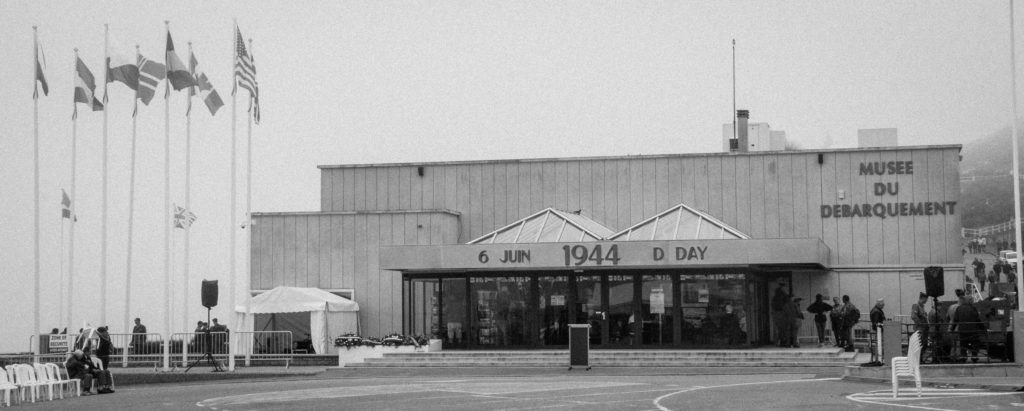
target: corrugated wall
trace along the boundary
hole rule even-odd
[[[383,245],[416,245],[449,244],[456,242],[458,222],[455,215],[439,212],[415,212],[375,213],[302,213],[254,214],[252,241],[252,289],[269,289],[279,286],[316,287],[326,289],[355,289],[355,300],[360,304],[360,323],[363,335],[379,336],[392,332],[401,332],[401,275],[379,269],[378,249]]]
[[[823,204],[856,204],[886,202],[959,201],[959,149],[953,146],[891,149],[822,152],[823,163],[819,165],[817,152],[786,152],[739,155],[720,154],[638,157],[423,164],[424,176],[418,176],[417,165],[403,165],[327,168],[322,171],[322,206],[324,211],[451,209],[462,213],[458,243],[470,240],[548,206],[566,210],[582,210],[597,221],[617,231],[681,202],[710,213],[754,238],[822,238],[831,249],[832,266],[951,264],[960,262],[960,208],[952,215],[878,218],[874,217],[822,218],[820,209]],[[914,161],[913,175],[859,176],[861,162]],[[899,183],[899,195],[875,196],[873,183]]]

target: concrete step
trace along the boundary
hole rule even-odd
[[[787,361],[798,362],[802,361],[823,362],[846,362],[851,360],[853,356],[818,358],[802,358],[783,356],[764,356],[760,357],[740,358],[707,357],[673,358],[595,357],[590,357],[591,361],[624,363],[629,362],[671,362],[694,363],[719,362],[723,361],[740,362]],[[562,361],[570,357],[567,355],[558,357],[503,357],[499,356],[478,358],[463,358],[459,357],[439,358],[418,358],[414,357],[400,358],[385,357],[381,358],[367,358],[366,362],[403,362],[411,364],[426,363],[444,363],[461,362],[465,363],[480,362],[514,362],[545,363]]]
[[[603,367],[732,367],[843,367],[850,365],[850,362],[780,361],[752,362],[745,361],[741,362],[731,362],[727,361],[699,363],[673,362],[645,362],[607,363],[592,361],[590,366]],[[445,367],[536,367],[540,368],[551,367],[568,367],[568,361],[539,363],[525,362],[452,362],[424,363],[412,364],[404,362],[394,362],[374,361],[374,362],[346,364],[346,367],[374,368],[378,367],[387,368],[414,367],[440,368]]]

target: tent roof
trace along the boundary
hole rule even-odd
[[[614,233],[612,230],[581,214],[559,210],[552,208],[547,208],[471,241],[466,244],[517,243],[570,242],[585,242],[602,241]]]
[[[360,310],[358,304],[350,300],[318,288],[305,288],[280,286],[259,295],[253,298],[249,312],[263,314],[319,311],[342,312],[352,312]],[[235,309],[240,312],[245,312],[246,308],[243,304]]]

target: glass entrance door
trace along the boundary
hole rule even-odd
[[[509,276],[505,277],[470,277],[471,313],[475,337],[474,344],[483,348],[503,348],[527,345],[528,315],[527,304],[529,293],[530,276]]]
[[[539,338],[542,346],[557,346],[568,345],[568,298],[569,289],[567,276],[538,276],[537,281],[537,288],[539,304]]]

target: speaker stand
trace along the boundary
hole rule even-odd
[[[210,316],[211,307],[207,307],[208,313],[207,329],[204,333],[205,343],[203,344],[205,352],[203,356],[194,361],[185,369],[184,373],[186,373],[198,364],[204,360],[215,369],[210,372],[226,372],[213,357],[211,351],[212,337],[209,330]]]

